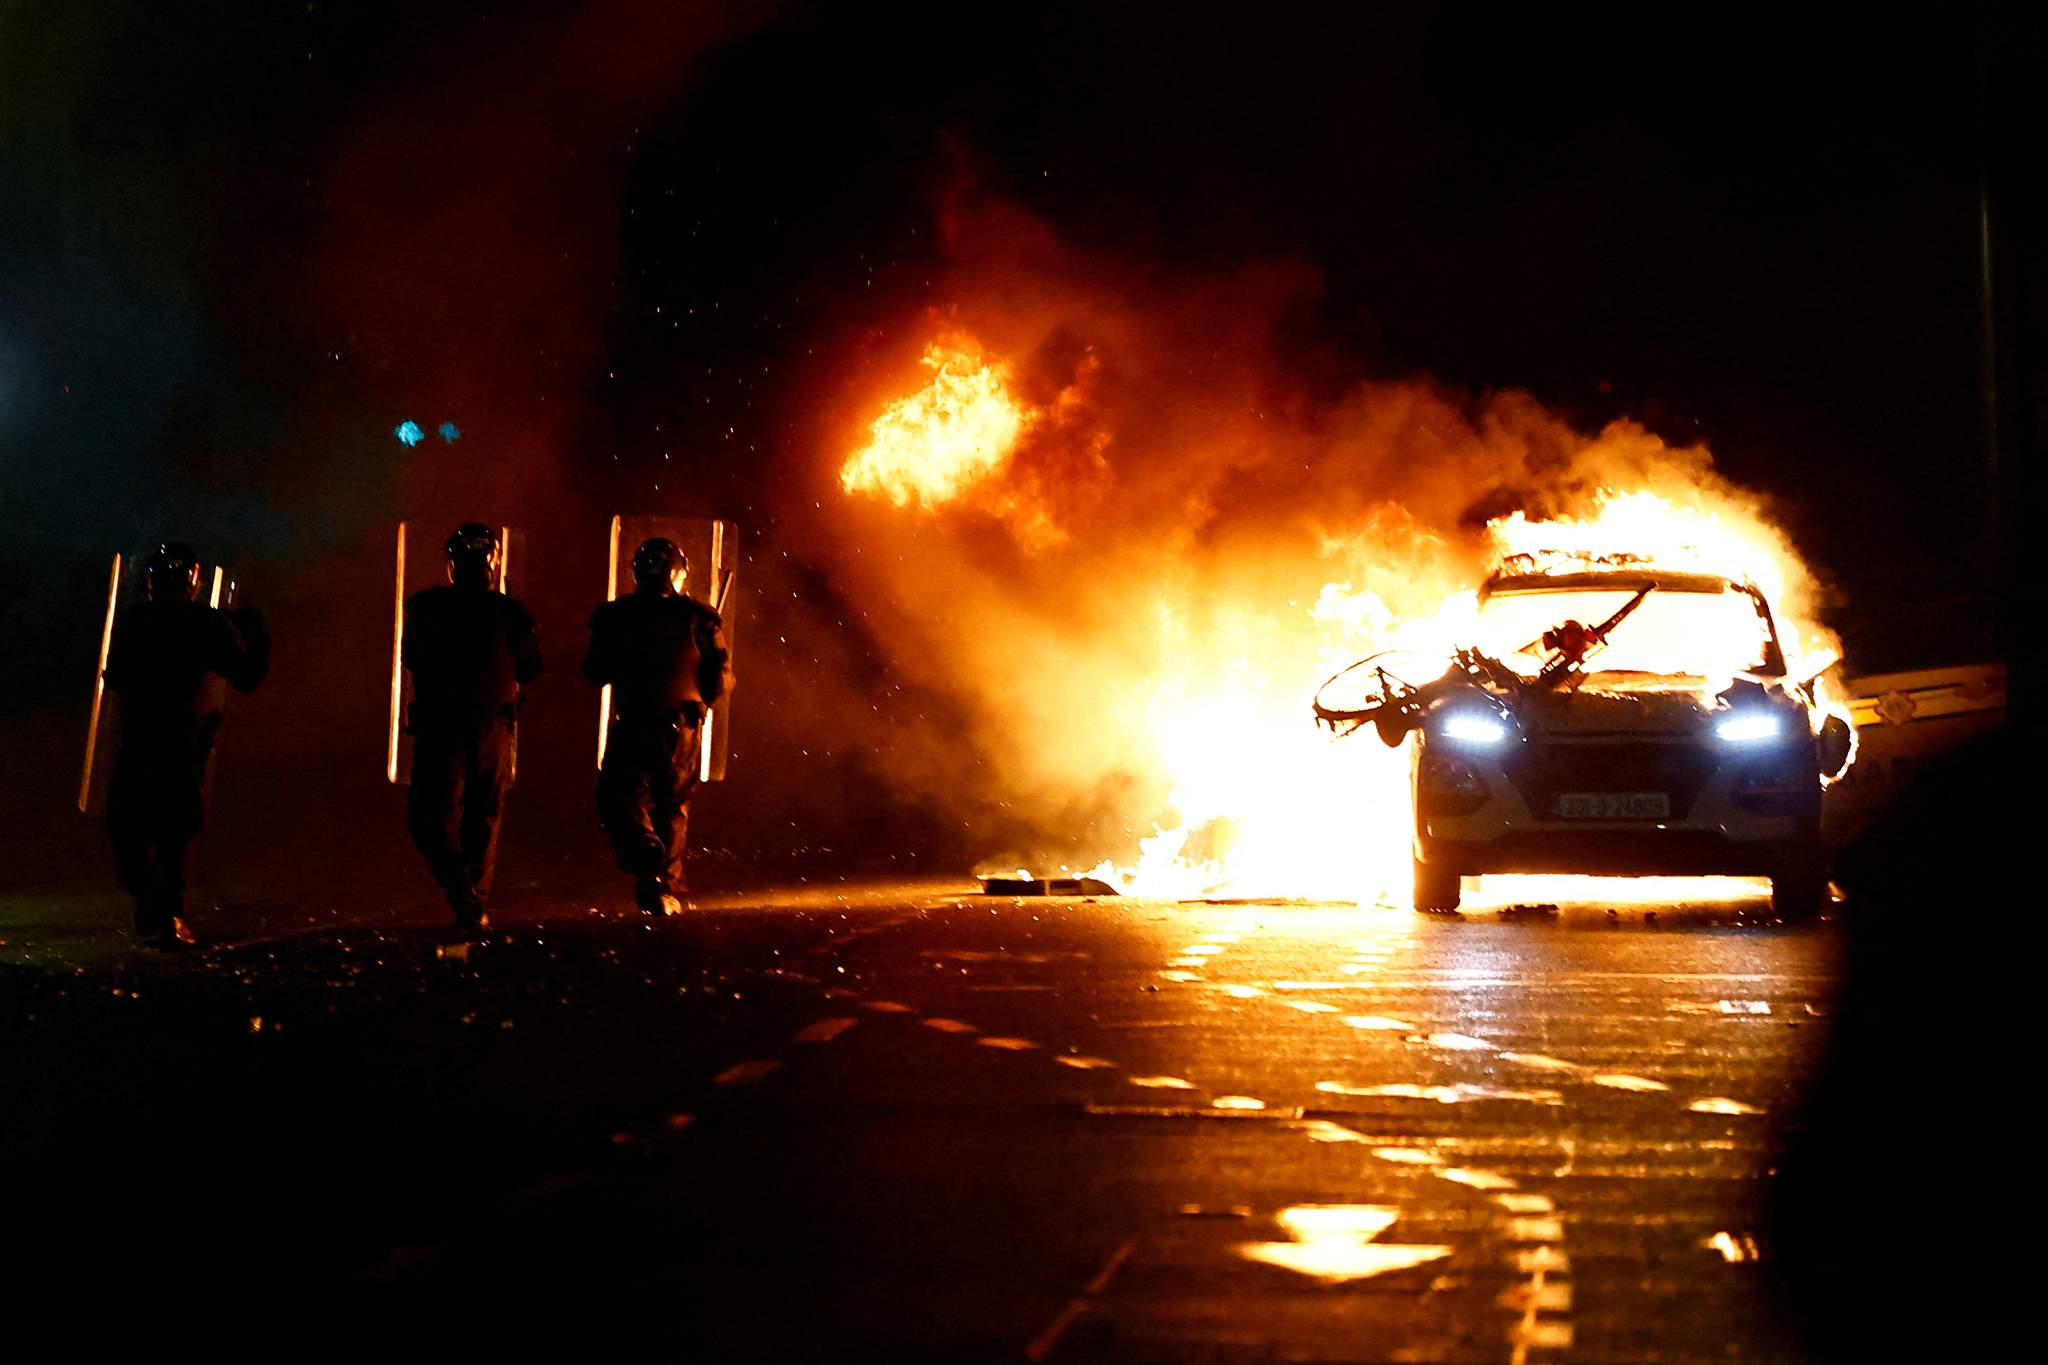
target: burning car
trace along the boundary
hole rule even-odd
[[[1820,833],[1821,787],[1849,761],[1850,731],[1818,703],[1815,679],[1791,678],[1770,605],[1748,579],[1705,572],[1670,572],[1617,559],[1564,566],[1521,555],[1504,561],[1479,592],[1473,643],[1434,681],[1411,686],[1373,658],[1352,666],[1374,670],[1366,704],[1343,710],[1316,704],[1318,717],[1336,728],[1373,723],[1390,745],[1412,733],[1414,904],[1425,913],[1456,910],[1465,875],[1522,872],[1769,876],[1775,914],[1788,921],[1815,916],[1826,902],[1827,864]]]

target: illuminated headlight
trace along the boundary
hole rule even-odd
[[[1485,745],[1497,744],[1507,738],[1508,728],[1499,717],[1475,712],[1454,712],[1444,717],[1440,724],[1440,732],[1446,738],[1466,743]]]
[[[1781,717],[1774,713],[1765,711],[1747,711],[1733,714],[1719,721],[1715,727],[1718,738],[1726,743],[1747,744],[1777,738],[1784,726]]]

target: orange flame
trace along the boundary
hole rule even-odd
[[[890,403],[872,425],[870,443],[847,460],[839,476],[845,492],[881,494],[899,508],[914,504],[927,513],[953,500],[966,489],[1000,473],[1029,423],[1027,412],[1010,394],[1008,366],[985,361],[971,341],[928,344],[921,361],[933,376],[921,390]]]
[[[1818,589],[1789,538],[1762,517],[1732,515],[1727,508],[1687,506],[1654,492],[1601,490],[1590,518],[1532,521],[1519,512],[1489,525],[1489,533],[1503,560],[1518,556],[1539,567],[1563,571],[1590,561],[1612,563],[1624,555],[1630,567],[1716,574],[1745,580],[1756,587],[1772,609],[1789,680],[1812,683],[1812,723],[1816,731],[1829,719],[1839,720],[1851,736],[1850,764],[1854,762],[1856,732],[1845,698],[1830,678],[1842,660],[1839,638],[1816,620]],[[1664,642],[1699,655],[1718,651],[1732,658],[1742,647],[1740,612],[1720,618],[1730,638]],[[1822,779],[1829,786],[1843,774]]]
[[[1562,572],[1592,564],[1673,572],[1704,573],[1742,579],[1754,584],[1774,610],[1789,672],[1797,679],[1823,670],[1838,656],[1830,635],[1807,618],[1812,608],[1810,577],[1785,536],[1760,518],[1739,520],[1718,509],[1685,506],[1667,496],[1647,490],[1621,491],[1603,489],[1596,495],[1591,516],[1532,521],[1520,511],[1490,524],[1487,530],[1502,559],[1525,558],[1537,572]],[[1829,642],[1815,650],[1807,644],[1808,637]]]

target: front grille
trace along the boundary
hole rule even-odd
[[[1506,774],[1535,819],[1552,819],[1557,797],[1566,793],[1669,793],[1671,819],[1684,820],[1718,768],[1718,756],[1697,742],[1647,740],[1636,737],[1568,739],[1541,737],[1533,739],[1506,766]]]

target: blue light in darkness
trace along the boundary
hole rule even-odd
[[[425,439],[425,434],[416,421],[405,420],[394,429],[394,434],[401,443],[409,447],[416,446]]]

